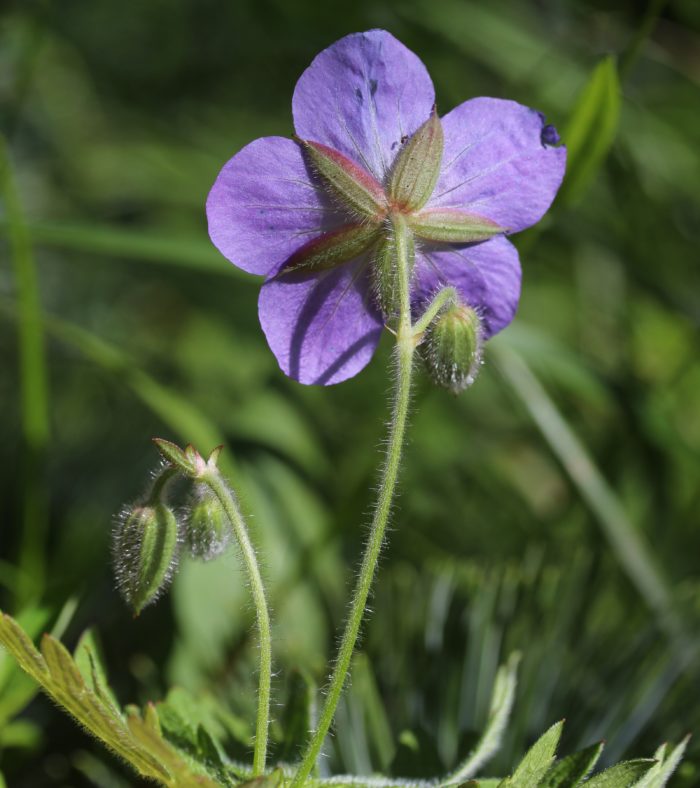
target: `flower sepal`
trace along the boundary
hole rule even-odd
[[[318,177],[323,187],[342,207],[361,218],[380,222],[386,214],[387,207],[384,190],[379,182],[368,172],[342,153],[320,143],[295,137],[307,157],[312,169]]]
[[[407,218],[410,227],[417,237],[426,240],[445,243],[474,243],[487,240],[497,235],[504,234],[506,230],[495,222],[479,215],[451,208],[434,208],[410,214]]]
[[[302,247],[289,258],[282,269],[281,274],[300,273],[312,273],[330,269],[355,258],[371,248],[379,240],[380,229],[377,225],[365,222],[350,224],[328,232],[310,241]]]
[[[414,132],[398,153],[389,178],[388,191],[391,202],[402,211],[410,212],[422,208],[432,195],[440,173],[444,143],[444,138],[441,121],[434,106],[430,118]]]

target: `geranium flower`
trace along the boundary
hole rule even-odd
[[[386,250],[391,246],[390,211],[403,212],[415,237],[415,262],[411,283],[412,308],[417,315],[441,286],[455,286],[463,303],[479,314],[483,340],[510,324],[519,302],[521,274],[518,253],[506,236],[535,224],[550,206],[564,175],[566,152],[542,114],[512,101],[493,98],[470,99],[439,119],[434,111],[434,88],[425,67],[418,57],[386,31],[374,30],[345,37],[319,54],[297,82],[293,98],[295,138],[265,137],[248,144],[223,167],[208,197],[207,208],[210,238],[226,258],[243,270],[266,277],[259,297],[259,316],[265,336],[284,373],[305,384],[334,384],[357,374],[371,359],[391,310]]]

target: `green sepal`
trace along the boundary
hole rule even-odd
[[[307,156],[313,170],[318,176],[323,187],[327,189],[331,197],[340,202],[342,207],[361,218],[373,220],[378,223],[386,214],[387,207],[385,194],[381,185],[371,174],[341,153],[327,146],[317,142],[295,138]]]
[[[443,153],[444,139],[441,121],[434,106],[431,115],[427,121],[417,129],[400,150],[396,158],[389,177],[388,190],[390,201],[401,210],[414,211],[424,207],[433,192],[439,176]]]
[[[506,232],[506,229],[486,217],[456,209],[446,208],[430,208],[408,216],[407,219],[412,230],[416,236],[425,240],[447,243],[473,243],[483,241]]]
[[[192,475],[195,471],[195,459],[192,446],[188,445],[185,450],[182,449],[173,442],[159,438],[153,438],[153,442],[164,459],[172,466],[178,468],[187,475]]]
[[[381,231],[380,225],[364,222],[347,225],[325,233],[307,243],[290,257],[281,271],[281,275],[296,273],[308,273],[327,270],[354,259],[368,250],[377,242]]]

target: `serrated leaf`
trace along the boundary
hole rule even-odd
[[[635,788],[663,788],[666,784],[681,761],[690,738],[690,736],[686,736],[672,751],[668,756],[666,756],[667,744],[661,745],[655,753],[654,758],[657,762],[635,785]]]
[[[25,632],[21,628],[10,616],[0,612],[0,642],[15,658],[21,667],[33,678],[40,683],[44,680],[48,673],[48,669],[44,661]]]
[[[611,57],[606,57],[597,65],[578,98],[563,136],[567,149],[568,159],[566,176],[562,189],[565,199],[571,201],[579,196],[594,177],[613,143],[617,132],[620,112],[620,86],[615,60]]]
[[[99,676],[99,669],[88,661],[86,679],[71,655],[59,641],[49,635],[42,637],[41,654],[20,626],[9,616],[0,614],[0,641],[17,660],[21,667],[35,679],[46,693],[69,713],[90,733],[100,740],[111,750],[129,763],[143,776],[173,787],[217,788],[220,784],[209,777],[205,766],[184,757],[162,737],[158,714],[154,705],[149,703],[142,717],[137,707],[128,707],[128,716],[126,720],[108,698],[106,689],[99,694],[93,688],[93,682],[106,682],[104,675]]]
[[[117,713],[121,712],[119,704],[109,684],[101,649],[95,632],[90,629],[84,632],[79,641],[74,652],[74,660],[85,682],[102,701],[112,706]]]
[[[563,721],[559,721],[552,726],[532,745],[510,779],[508,783],[516,788],[534,788],[549,769],[554,759],[563,728]]]
[[[601,772],[586,782],[586,788],[630,788],[636,785],[639,780],[653,767],[656,761],[652,759],[635,759],[617,764]]]
[[[517,652],[511,655],[507,663],[499,668],[495,678],[490,703],[489,713],[486,727],[474,750],[460,766],[441,782],[441,785],[451,785],[471,778],[497,751],[500,746],[512,708],[517,684],[517,670],[521,655]]]
[[[598,760],[605,745],[601,742],[569,755],[556,762],[549,770],[539,784],[538,788],[573,788],[591,772]]]

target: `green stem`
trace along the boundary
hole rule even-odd
[[[44,577],[46,531],[48,522],[48,504],[46,490],[43,481],[45,457],[49,438],[49,416],[46,362],[38,279],[30,238],[12,171],[9,152],[4,138],[0,134],[0,195],[4,203],[8,226],[9,245],[13,261],[18,303],[19,365],[23,451],[21,462],[22,492],[22,536],[18,561],[21,581],[16,590],[20,606],[41,593]]]
[[[260,645],[260,665],[256,730],[253,763],[253,776],[262,775],[265,769],[268,735],[272,661],[270,619],[264,587],[254,549],[250,540],[244,519],[234,495],[215,469],[209,469],[197,480],[208,485],[219,501],[231,523],[235,537],[241,549],[252,592],[256,613]]]
[[[455,288],[451,287],[444,287],[437,293],[424,312],[413,326],[413,333],[418,341],[421,336],[445,306],[456,302],[457,296],[457,292]]]
[[[314,767],[330,727],[347,678],[383,543],[396,488],[409,409],[414,347],[411,323],[409,281],[413,263],[413,250],[412,237],[401,215],[391,217],[395,236],[398,273],[399,319],[395,352],[397,367],[390,431],[377,502],[375,507],[369,536],[348,617],[323,708],[316,727],[291,786],[302,786]]]

